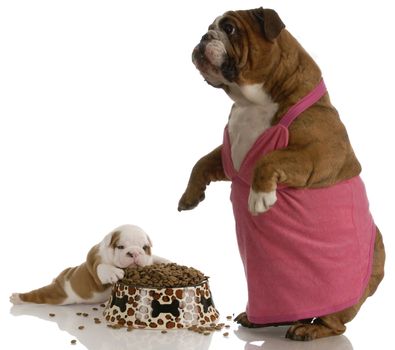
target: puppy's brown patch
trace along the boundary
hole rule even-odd
[[[117,247],[120,239],[121,231],[114,231],[112,235],[111,240],[109,246],[114,249]]]
[[[43,304],[60,304],[64,303],[67,297],[65,290],[65,283],[69,282],[74,292],[82,298],[87,300],[93,296],[94,292],[102,292],[109,288],[109,285],[102,285],[96,273],[97,267],[101,262],[99,251],[99,245],[95,245],[88,253],[86,262],[78,266],[65,269],[54,280],[51,284],[27,293],[20,294],[21,301]]]
[[[151,255],[151,247],[147,245],[146,244],[143,248],[143,249],[147,255]]]

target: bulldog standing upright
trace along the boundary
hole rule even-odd
[[[359,176],[361,168],[350,144],[345,128],[331,103],[319,67],[287,30],[277,13],[273,10],[260,8],[255,10],[228,12],[216,19],[193,52],[193,62],[210,85],[224,90],[234,102],[224,134],[223,144],[197,162],[192,171],[188,186],[179,203],[179,210],[193,209],[203,199],[206,187],[211,181],[232,180],[232,199],[238,243],[248,285],[248,308],[235,319],[245,327],[262,327],[278,324],[291,324],[286,337],[295,340],[308,340],[344,333],[345,324],[353,319],[368,296],[373,294],[384,275],[385,252],[382,237],[371,216],[364,185]]]

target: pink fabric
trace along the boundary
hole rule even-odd
[[[247,316],[252,323],[270,323],[283,322],[321,316],[341,310],[357,303],[367,285],[371,272],[373,251],[376,229],[371,215],[364,185],[359,176],[330,187],[315,189],[301,189],[279,186],[277,190],[277,202],[270,210],[257,216],[252,216],[248,210],[248,198],[254,166],[259,158],[274,150],[288,146],[288,126],[300,113],[318,100],[326,91],[322,81],[317,88],[318,92],[310,94],[309,103],[302,102],[297,104],[303,108],[290,109],[285,120],[266,130],[257,140],[246,156],[238,172],[234,168],[231,157],[231,150],[227,127],[225,127],[222,157],[225,173],[232,182],[231,198],[235,219],[238,245],[246,276],[248,288]],[[294,114],[296,109],[299,114]]]

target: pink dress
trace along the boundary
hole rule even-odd
[[[290,109],[278,124],[266,130],[258,139],[246,155],[239,171],[234,170],[227,127],[225,127],[222,156],[223,166],[227,176],[232,182],[231,197],[236,225],[238,245],[246,276],[248,288],[247,316],[251,322],[259,324],[285,322],[321,316],[345,309],[357,303],[366,288],[371,272],[376,228],[369,210],[369,206],[364,184],[359,176],[350,179],[329,187],[316,189],[298,189],[279,185],[277,189],[277,202],[270,210],[257,216],[252,216],[248,209],[248,199],[254,166],[261,157],[274,150],[287,147],[289,135],[288,127],[296,117],[327,92],[323,80],[311,93]]]

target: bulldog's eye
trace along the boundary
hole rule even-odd
[[[222,28],[227,35],[231,35],[234,34],[235,30],[235,28],[231,23],[227,22],[225,22],[222,26]]]
[[[116,248],[121,250],[125,248],[123,245],[119,245],[120,246],[116,246],[118,247]]]

